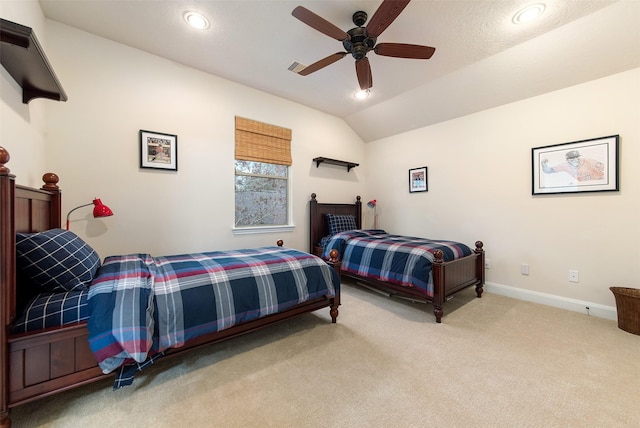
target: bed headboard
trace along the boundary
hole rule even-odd
[[[0,318],[2,325],[0,335],[4,335],[8,325],[12,323],[16,315],[16,233],[21,232],[26,233],[43,231],[53,228],[61,227],[61,192],[57,184],[59,180],[57,174],[49,173],[43,175],[44,186],[40,189],[32,188],[15,184],[15,177],[6,165],[11,157],[5,148],[0,147],[0,291],[1,295],[0,304]],[[1,338],[0,343],[5,343],[5,338]]]
[[[312,192],[310,203],[310,253],[314,254],[314,248],[321,239],[329,234],[328,226],[325,218],[325,214],[353,215],[355,216],[357,228],[362,228],[361,213],[362,204],[360,195],[356,197],[356,202],[352,204],[318,203],[316,199],[316,194]]]

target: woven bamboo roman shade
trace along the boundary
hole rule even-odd
[[[280,127],[236,116],[235,121],[235,159],[276,164],[289,166],[292,164],[291,151],[291,137],[292,133],[290,129]]]

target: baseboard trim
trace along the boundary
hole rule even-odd
[[[486,282],[484,288],[486,292],[513,298],[577,312],[606,319],[617,321],[617,314],[616,307],[603,305],[539,292],[517,288],[500,284]]]

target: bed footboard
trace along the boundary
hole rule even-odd
[[[437,322],[440,323],[444,313],[443,306],[446,300],[456,293],[471,286],[476,286],[476,294],[479,299],[482,296],[485,279],[484,266],[484,253],[482,241],[476,241],[473,255],[447,262],[444,261],[442,250],[436,250],[434,253],[435,260],[432,264],[432,271],[434,284],[433,311]]]

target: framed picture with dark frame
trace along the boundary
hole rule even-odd
[[[151,131],[139,130],[140,142],[140,168],[146,168],[172,170],[177,171],[178,164],[177,161],[177,135],[161,133]]]
[[[619,157],[618,153],[619,145],[619,135],[602,137],[554,145],[532,148],[532,195],[567,193],[613,191],[619,191]]]
[[[409,193],[420,192],[424,192],[428,191],[427,166],[423,167],[415,168],[409,170]]]

